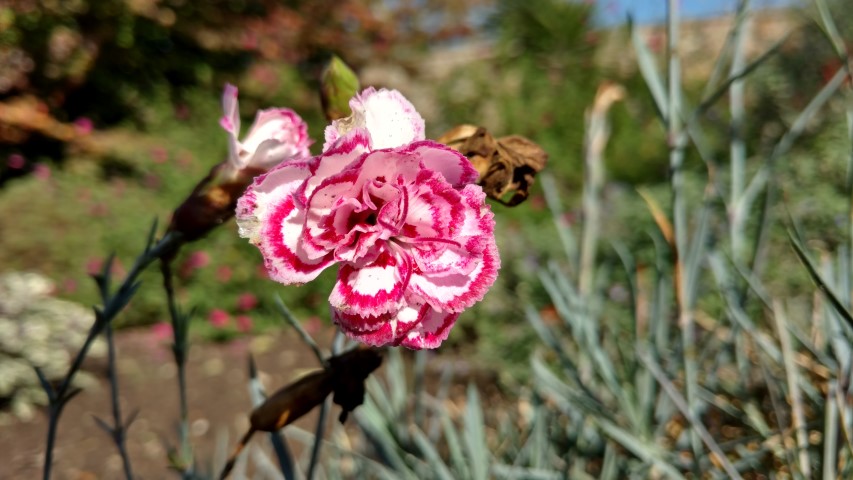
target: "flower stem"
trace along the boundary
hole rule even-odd
[[[188,338],[189,317],[181,313],[178,308],[175,299],[171,262],[171,258],[161,260],[161,272],[163,279],[163,284],[166,295],[173,333],[173,343],[172,348],[177,370],[178,381],[180,418],[179,423],[179,440],[180,448],[179,452],[180,466],[184,478],[191,476],[192,456],[189,440],[189,422],[186,377],[186,363],[189,349]]]
[[[322,403],[315,432],[315,440],[312,448],[311,455],[307,472],[306,480],[312,480],[316,471],[316,468],[319,462],[319,456],[322,444],[326,422],[326,418],[333,399],[329,397]],[[334,338],[331,351],[333,356],[337,355],[342,350],[344,342],[344,337],[341,331],[337,331]]]
[[[109,294],[109,261],[102,277],[96,277],[104,297],[104,304],[102,309],[95,308],[95,320],[85,340],[60,384],[55,390],[44,377],[41,370],[37,369],[42,385],[48,395],[50,412],[43,471],[43,480],[51,479],[53,454],[58,424],[64,406],[78,391],[71,387],[74,380],[95,339],[128,303],[138,288],[137,278],[147,266],[155,260],[173,252],[182,241],[181,235],[173,232],[166,235],[152,247],[153,233],[156,227],[156,222],[144,251],[138,256],[131,269],[118,289],[114,294]]]
[[[125,476],[128,480],[133,480],[133,475],[130,460],[126,447],[126,432],[130,424],[123,421],[120,407],[118,378],[116,364],[116,357],[115,344],[113,336],[113,329],[111,323],[106,323],[105,332],[108,348],[108,371],[111,390],[111,397],[113,416],[113,425],[111,435],[122,459]]]

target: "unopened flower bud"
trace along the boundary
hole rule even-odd
[[[347,117],[352,113],[348,102],[360,89],[358,78],[353,70],[337,56],[333,56],[324,70],[321,79],[321,90],[320,88],[322,106],[327,119],[331,121]]]

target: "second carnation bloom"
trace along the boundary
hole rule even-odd
[[[349,103],[354,115],[327,127],[325,151],[318,156],[285,162],[258,178],[239,201],[236,214],[241,234],[261,249],[270,278],[285,284],[301,284],[314,279],[327,267],[339,262],[338,279],[329,299],[334,321],[351,337],[371,345],[400,345],[416,349],[438,347],[447,336],[460,313],[481,299],[495,280],[500,262],[494,239],[494,219],[481,188],[475,184],[479,175],[463,155],[436,142],[424,140],[423,121],[411,104],[396,91],[368,89]]]

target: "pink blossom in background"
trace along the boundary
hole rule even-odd
[[[195,161],[195,157],[191,152],[184,150],[179,153],[177,159],[177,164],[181,169],[186,169],[192,166]]]
[[[78,285],[76,280],[68,278],[63,281],[62,288],[63,293],[67,294],[71,294],[76,292],[78,288]]]
[[[230,317],[228,313],[223,310],[219,309],[213,309],[209,314],[208,319],[209,323],[213,326],[217,328],[222,328],[226,326],[230,321]]]
[[[159,175],[150,173],[145,175],[142,181],[142,185],[146,188],[152,190],[158,190],[162,185],[162,181]]]
[[[228,164],[234,173],[249,167],[265,171],[287,159],[307,157],[310,153],[308,148],[312,142],[307,133],[307,124],[292,110],[285,108],[274,108],[259,110],[253,123],[242,141],[238,140],[241,125],[238,104],[238,89],[230,84],[226,84],[222,99],[224,115],[220,120],[220,125],[228,134],[229,157]]]
[[[77,190],[77,199],[81,201],[87,201],[91,199],[92,197],[92,191],[88,188],[81,188]]]
[[[103,259],[99,258],[88,258],[86,265],[86,270],[87,274],[92,275],[99,274],[102,268],[103,263]]]
[[[247,315],[240,315],[235,318],[237,328],[240,332],[247,333],[251,332],[253,328],[253,323],[251,318]]]
[[[210,263],[210,256],[207,252],[203,251],[194,251],[188,257],[185,262],[189,267],[195,269],[202,268],[206,266]]]
[[[169,158],[169,153],[167,149],[163,147],[158,147],[151,148],[150,153],[153,162],[159,164],[165,163]]]
[[[237,300],[237,308],[242,311],[249,311],[253,309],[257,306],[258,302],[257,297],[251,293],[246,292],[240,295]]]
[[[37,163],[33,169],[33,175],[40,180],[44,181],[48,180],[51,176],[52,172],[49,166],[43,163]]]
[[[105,203],[101,202],[96,202],[90,206],[89,210],[89,214],[94,217],[106,217],[109,213],[109,207]]]
[[[269,276],[265,266],[263,265],[258,265],[257,269],[256,270],[256,275],[258,278],[265,279],[269,279]]]
[[[87,260],[86,267],[86,272],[90,275],[96,275],[101,274],[104,267],[104,259],[99,257],[91,257]],[[121,277],[126,273],[124,268],[119,259],[115,258],[113,261],[110,274],[116,277]]]
[[[495,280],[500,263],[494,237],[494,219],[481,188],[475,184],[479,176],[466,157],[443,145],[424,139],[424,121],[409,102],[397,91],[367,89],[349,102],[354,114],[327,127],[324,151],[320,156],[286,162],[258,178],[238,202],[237,217],[240,233],[260,249],[270,278],[285,284],[303,284],[316,278],[325,268],[339,263],[338,280],[329,298],[333,319],[349,337],[371,345],[400,345],[415,349],[439,347],[462,311],[482,299]]]
[[[224,283],[228,282],[231,278],[233,273],[231,268],[227,266],[221,266],[217,268],[216,274],[216,278],[219,282]]]
[[[23,155],[15,153],[16,154],[10,154],[7,159],[7,166],[11,169],[21,169],[25,166],[26,162],[25,158]]]
[[[89,135],[93,130],[93,124],[92,120],[87,117],[79,117],[73,122],[76,133],[81,136]]]
[[[197,270],[206,267],[210,262],[210,255],[204,251],[193,251],[181,264],[178,271],[178,275],[183,278],[186,278],[190,276]]]
[[[174,111],[175,118],[179,120],[188,120],[191,115],[191,110],[187,104],[182,103],[175,106]]]
[[[303,327],[308,334],[315,335],[321,331],[323,323],[319,316],[311,316],[303,323]]]
[[[119,178],[118,179],[114,179],[110,181],[111,186],[113,190],[114,195],[119,196],[119,197],[123,196],[127,189],[127,183],[123,179]]]
[[[173,332],[172,325],[167,322],[159,322],[151,326],[150,332],[153,339],[158,343],[171,340],[173,336]]]

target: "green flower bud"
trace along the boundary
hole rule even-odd
[[[320,90],[322,105],[326,118],[330,121],[348,117],[351,113],[349,101],[360,89],[359,81],[354,71],[342,60],[337,56],[333,56],[326,67],[321,78],[321,86]]]

